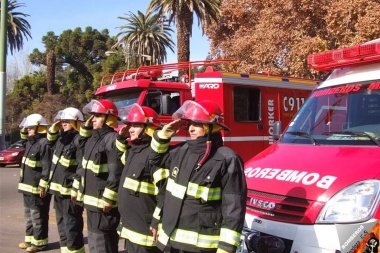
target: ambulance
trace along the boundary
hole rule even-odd
[[[379,252],[380,202],[380,38],[369,42],[349,47],[309,55],[307,59],[309,66],[318,71],[324,71],[329,73],[312,93],[284,131],[282,132],[281,122],[275,122],[273,128],[275,143],[245,163],[245,172],[248,188],[245,224],[240,252],[271,253],[364,253]]]
[[[120,110],[120,108],[135,103],[155,109],[159,115],[162,123],[165,124],[173,120],[171,116],[186,100],[211,100],[216,102],[224,113],[224,123],[232,129],[223,133],[224,144],[233,149],[246,161],[256,154],[273,144],[273,128],[274,122],[280,120],[287,125],[319,82],[313,80],[258,73],[243,74],[224,72],[216,69],[216,65],[229,64],[234,60],[207,60],[205,61],[195,61],[146,66],[103,77],[100,86],[96,92],[96,97],[112,100]],[[173,139],[173,143],[184,141],[189,137],[185,130],[181,130]],[[189,77],[194,69],[198,72],[203,65],[205,68],[204,72],[196,73],[192,81]],[[174,74],[185,70],[184,78],[179,78]]]

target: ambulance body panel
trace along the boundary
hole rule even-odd
[[[320,71],[332,71],[327,78],[318,85],[281,135],[277,142],[245,163],[245,173],[248,187],[247,206],[244,234],[239,252],[314,253],[369,253],[379,251],[380,211],[379,205],[380,201],[380,39],[371,42],[343,49],[329,51],[309,56],[308,61],[309,65]]]
[[[300,196],[309,201],[319,201],[323,203],[348,185],[371,178],[379,178],[380,159],[378,146],[368,146],[344,147],[332,145],[330,146],[320,146],[293,144],[278,144],[276,143],[255,157],[255,160],[247,162],[245,168],[248,189],[254,189],[258,187],[254,184],[260,185],[260,191],[269,192],[273,190],[273,184],[276,184],[276,193],[282,195],[299,198]],[[276,156],[282,159],[267,159]],[[360,173],[363,171],[369,171],[365,173]],[[362,163],[357,163],[358,159]]]

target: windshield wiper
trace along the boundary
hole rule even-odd
[[[284,133],[288,134],[304,137],[309,139],[313,145],[318,145],[314,138],[309,134],[305,132],[297,131],[289,131]]]
[[[380,147],[380,141],[372,136],[372,135],[366,132],[358,132],[346,131],[343,131],[339,132],[330,132],[327,134],[335,134],[350,135],[356,137],[367,137],[369,139],[378,146]]]

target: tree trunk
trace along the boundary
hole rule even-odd
[[[181,62],[190,61],[190,39],[192,32],[193,14],[184,2],[178,9],[176,16],[177,41],[177,61]],[[178,72],[180,77],[184,74],[188,74],[188,70]]]
[[[53,95],[54,93],[55,76],[56,58],[54,50],[49,50],[46,56],[46,62],[47,66],[46,68],[47,86],[47,94],[49,95]]]

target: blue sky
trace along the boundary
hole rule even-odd
[[[117,17],[124,16],[130,12],[135,13],[139,10],[145,13],[145,11],[150,1],[148,0],[68,0],[64,1],[60,0],[19,0],[17,1],[26,5],[15,10],[30,15],[27,19],[31,27],[32,38],[24,42],[24,51],[30,54],[35,47],[42,51],[46,50],[41,42],[42,36],[46,35],[48,31],[53,31],[56,35],[60,35],[64,30],[73,29],[80,26],[83,31],[85,27],[89,26],[100,31],[104,29],[108,29],[111,36],[115,35],[120,31],[117,27],[126,23]],[[204,60],[208,54],[209,48],[209,43],[206,36],[203,37],[196,18],[195,20],[190,47],[191,52],[190,57],[191,60]],[[172,53],[168,49],[168,59],[167,63],[175,62],[177,58],[176,53]],[[172,40],[176,43],[175,33]],[[176,27],[173,27],[174,32]]]

